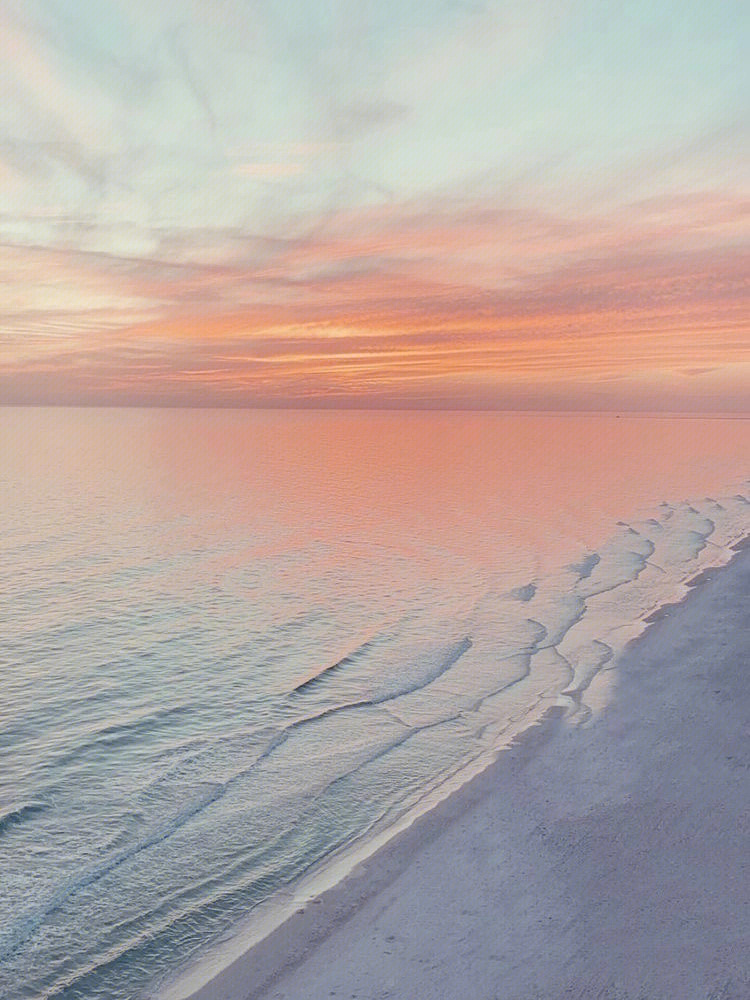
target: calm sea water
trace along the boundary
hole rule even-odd
[[[0,409],[0,578],[0,995],[9,999],[123,1000],[144,995],[151,980],[174,969],[337,848],[396,817],[447,776],[502,744],[504,735],[562,697],[585,719],[588,686],[651,612],[705,564],[727,561],[730,546],[749,531],[750,420],[482,414],[17,409]]]

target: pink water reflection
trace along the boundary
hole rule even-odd
[[[18,538],[26,519],[46,518],[51,535],[88,522],[91,533],[106,533],[107,525],[184,519],[198,546],[208,538],[239,532],[265,538],[272,524],[290,540],[301,531],[306,539],[344,545],[349,539],[370,546],[437,546],[496,570],[519,558],[529,571],[542,571],[608,537],[616,520],[631,517],[663,499],[676,500],[712,496],[725,489],[736,490],[748,474],[746,458],[750,451],[750,420],[739,419],[485,413],[67,409],[5,409],[0,412],[0,448],[4,457],[3,523]]]

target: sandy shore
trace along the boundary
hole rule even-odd
[[[332,997],[374,1000],[749,1000],[750,986],[750,549],[745,547],[729,566],[705,573],[683,603],[665,608],[619,660],[607,705],[584,726],[571,725],[556,709],[500,756],[499,761],[397,837],[333,889],[308,904],[279,929],[193,994],[194,1000],[315,1000]]]

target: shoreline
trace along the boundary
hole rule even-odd
[[[591,722],[575,727],[565,722],[565,709],[552,704],[505,748],[498,750],[474,775],[456,782],[459,772],[444,784],[456,783],[455,788],[439,787],[438,802],[421,801],[419,814],[409,813],[379,835],[353,847],[320,870],[305,876],[286,894],[285,919],[281,920],[277,899],[275,916],[264,926],[255,914],[228,939],[160,985],[150,995],[162,1000],[243,1000],[264,996],[303,997],[305,993],[268,993],[275,984],[284,984],[315,957],[317,948],[355,921],[370,901],[382,898],[395,881],[418,867],[423,856],[447,830],[453,829],[461,818],[496,795],[497,785],[505,786],[532,761],[538,761],[544,747],[551,743],[567,745],[598,725],[610,708],[606,702]],[[685,583],[686,595],[679,604],[665,604],[643,621],[644,631],[630,642],[618,660],[618,669],[606,671],[607,682],[614,687],[614,704],[620,695],[622,666],[656,630],[674,629],[674,617],[688,615],[695,602],[743,561],[750,566],[749,537],[731,546],[736,553],[729,563],[707,569]],[[255,937],[242,929],[255,926]],[[371,995],[400,997],[399,992]],[[413,988],[404,983],[405,995]]]
[[[410,830],[451,802],[496,764],[499,756],[523,744],[530,735],[563,718],[569,710],[553,702],[560,696],[549,696],[532,705],[520,720],[503,731],[504,743],[479,754],[443,778],[414,803],[394,817],[385,817],[351,843],[344,846],[302,874],[289,888],[281,890],[259,905],[228,934],[175,972],[158,982],[144,995],[148,1000],[235,1000],[235,969],[242,971],[248,958],[268,966],[270,970],[264,984],[276,974],[277,935],[284,941],[289,931],[295,940],[307,942],[309,936],[319,937],[321,912],[310,908],[333,899],[341,887],[347,892],[351,881],[359,879],[362,872],[376,865],[381,854],[400,842],[409,843]],[[423,835],[420,827],[417,838]]]

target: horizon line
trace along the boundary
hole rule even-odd
[[[655,411],[631,409],[539,409],[524,407],[509,408],[482,406],[443,406],[407,405],[389,406],[332,405],[282,404],[233,404],[211,405],[176,403],[111,403],[101,402],[55,403],[31,401],[21,402],[8,402],[0,400],[0,408],[8,409],[175,410],[206,411],[268,411],[326,412],[411,413],[487,413],[511,415],[546,416],[597,416],[618,417],[690,419],[750,419],[750,411],[682,410],[678,411],[664,410]]]

